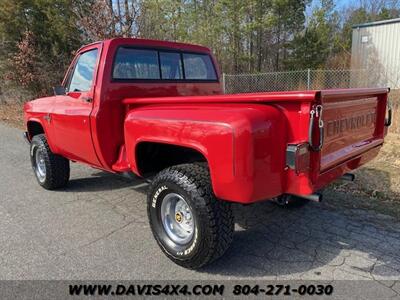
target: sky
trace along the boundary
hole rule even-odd
[[[349,4],[355,3],[357,1],[340,0],[336,0],[334,1],[337,9],[339,10],[344,7],[348,5]],[[310,6],[312,7],[317,5],[320,4],[320,0],[312,0],[312,1]]]
[[[347,5],[348,4],[353,2],[354,4],[354,1],[342,0],[338,0],[334,1],[336,2],[337,9],[338,7],[339,9]]]
[[[340,11],[345,7],[349,5],[350,4],[357,4],[357,3],[359,0],[348,1],[350,0],[334,0],[335,5],[337,10]],[[320,0],[312,0],[311,3],[307,9],[306,12],[307,15],[310,16],[312,12],[313,7],[320,5]]]

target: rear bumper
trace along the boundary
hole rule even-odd
[[[378,154],[382,144],[381,144],[357,156],[350,159],[335,167],[324,172],[319,175],[317,180],[314,185],[314,190],[316,191],[320,189],[339,178],[348,172],[358,168],[375,158]]]
[[[23,134],[23,137],[26,143],[27,142],[29,144],[31,144],[31,142],[28,132],[25,131]]]

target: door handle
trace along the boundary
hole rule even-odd
[[[49,112],[48,114],[42,117],[50,124],[51,120],[51,116]]]
[[[91,103],[93,100],[93,98],[91,97],[85,96],[81,98],[84,102]]]

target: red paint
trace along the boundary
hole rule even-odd
[[[99,50],[94,82],[90,92],[71,92],[64,96],[54,96],[29,102],[25,106],[25,122],[39,122],[43,127],[52,151],[73,160],[112,172],[124,172],[130,170],[139,175],[135,152],[139,144],[145,142],[164,143],[191,148],[202,154],[209,164],[214,192],[219,198],[244,203],[249,203],[274,197],[284,193],[299,194],[310,194],[323,187],[343,174],[358,167],[372,159],[378,152],[386,132],[384,124],[387,95],[387,89],[362,89],[319,91],[307,91],[222,95],[220,82],[115,82],[111,80],[113,59],[118,46],[129,45],[152,48],[164,48],[210,54],[210,49],[194,45],[138,39],[114,39],[89,45],[80,49],[79,54],[94,48]],[[311,108],[318,104],[323,106],[324,135],[325,139],[323,149],[318,152],[311,152],[309,172],[299,174],[286,166],[286,145],[307,142]],[[316,127],[313,133],[313,141],[318,140],[318,131]],[[92,103],[84,100],[88,98],[93,98]],[[50,122],[46,120],[46,116],[51,116]],[[72,71],[76,58],[70,67]]]

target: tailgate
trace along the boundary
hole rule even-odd
[[[320,104],[322,107],[323,133],[323,142],[320,154],[320,167],[319,172],[322,173],[373,148],[382,144],[385,131],[385,119],[388,89],[350,89],[344,90],[321,91],[320,98]]]

